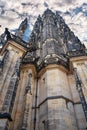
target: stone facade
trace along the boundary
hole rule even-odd
[[[87,130],[87,88],[86,84],[87,80],[87,52],[85,47],[69,28],[66,24],[63,19],[58,13],[54,14],[51,10],[47,9],[42,16],[38,16],[37,20],[32,31],[28,42],[24,42],[22,39],[24,34],[27,27],[27,19],[24,20],[19,27],[19,28],[15,35],[9,34],[12,36],[4,43],[0,53],[0,59],[1,57],[0,66],[0,130]]]

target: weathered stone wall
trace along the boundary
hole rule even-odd
[[[0,87],[0,113],[5,114],[3,113],[7,113],[10,117],[11,115],[13,120],[14,113],[13,116],[11,114],[13,113],[10,113],[9,109],[14,103],[14,101],[12,105],[11,103],[11,99],[12,101],[11,97],[13,96],[14,84],[13,85],[13,87],[11,83],[12,83],[14,82],[11,82],[14,72],[16,63],[18,59],[22,56],[24,52],[22,50],[15,47],[13,47],[9,45],[8,46],[6,49],[8,49],[8,53],[9,53],[8,57],[5,57],[4,59],[3,66],[1,71],[0,80],[1,78]],[[8,130],[10,125],[10,123],[9,123],[7,118],[9,117],[5,117],[5,119],[3,116],[3,119],[0,119],[0,128],[1,126],[3,130],[6,130],[4,129]],[[15,78],[14,81],[15,83]],[[11,88],[8,87],[10,86]],[[13,110],[14,112],[14,107]],[[3,53],[5,53],[4,51]],[[16,103],[15,105],[17,105]],[[14,98],[15,100],[15,97]]]
[[[9,56],[6,63],[4,65],[2,71],[2,75],[0,75],[0,80],[1,78],[0,82],[0,86],[1,92],[0,90],[1,101],[0,105],[2,108],[2,104],[4,100],[6,93],[6,92],[8,88],[9,83],[13,72],[14,70],[15,62],[17,59],[17,57],[15,57],[16,55],[15,51],[11,50],[9,53]]]
[[[87,127],[87,125],[83,109],[81,102],[81,99],[80,99],[78,90],[76,88],[76,84],[74,75],[70,75],[69,78],[69,82],[72,94],[73,100],[75,104],[74,105],[74,111],[75,109],[77,123],[79,130],[85,130]],[[71,59],[73,68],[76,68],[77,69],[77,73],[82,84],[81,84],[82,86],[82,90],[86,101],[87,103],[87,87],[86,83],[87,71],[87,64],[86,57],[82,57],[82,59],[80,56],[79,58],[75,58]]]
[[[19,84],[17,91],[15,103],[14,109],[13,113],[15,113],[14,120],[14,121],[10,127],[10,130],[13,128],[15,130],[15,129],[17,130],[25,128],[28,130],[32,129],[33,126],[32,125],[33,123],[32,122],[33,118],[32,120],[33,117],[32,108],[34,105],[32,105],[36,102],[34,102],[35,94],[35,74],[33,70],[31,69],[33,68],[31,64],[30,66],[26,67],[25,65],[21,70],[21,72]],[[28,81],[29,77],[27,76],[31,73],[32,75],[31,84],[31,88],[30,87],[28,91],[26,91],[26,87],[28,86]],[[31,89],[31,91],[29,90]]]
[[[7,126],[9,130],[20,130],[24,128],[28,130],[33,130],[34,128],[34,124],[35,110],[36,108],[36,130],[45,130],[43,129],[50,130],[64,130],[85,130],[86,128],[86,123],[84,113],[76,86],[75,79],[73,74],[68,74],[68,72],[60,67],[59,65],[50,65],[46,68],[44,70],[42,74],[41,71],[38,80],[37,104],[35,107],[36,91],[36,84],[37,78],[34,66],[32,65],[24,65],[26,66],[22,66],[20,76],[19,84],[17,90],[16,97],[13,110],[11,115],[13,120],[13,121],[9,123],[8,120],[2,119],[0,121],[0,127],[4,130],[6,126]],[[86,66],[87,64],[86,59],[83,63],[81,62],[77,62],[73,63],[73,66],[77,68],[78,72],[79,75],[84,85],[84,86],[86,90]],[[14,63],[20,55],[17,53],[11,53],[15,55],[14,58],[14,62],[13,59],[13,55],[10,56],[10,61],[8,65],[10,66],[11,65],[13,69],[11,70],[13,71],[8,70],[10,74],[9,79],[9,81],[14,70]],[[30,88],[26,93],[26,88],[28,84],[29,77],[28,77],[30,73],[32,74],[31,81],[31,91],[30,93]],[[6,91],[3,95],[2,99],[5,98]],[[6,84],[8,89],[8,83],[6,78]],[[86,94],[83,87],[84,95],[86,95]],[[5,70],[2,71],[5,72]],[[4,87],[1,88],[4,89]],[[9,68],[8,66],[7,69]]]
[[[51,66],[49,70],[48,68],[47,71],[42,75],[41,76],[39,84],[39,129],[45,130],[43,129],[50,130],[64,130],[78,130],[77,125],[73,103],[73,101],[71,91],[68,80],[68,76],[66,72],[60,69],[58,65],[56,68],[55,66],[52,70]]]

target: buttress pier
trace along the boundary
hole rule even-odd
[[[2,47],[0,51],[0,130],[87,130],[87,51],[85,45],[81,43],[81,41],[74,34],[70,29],[61,16],[57,12],[55,13],[48,9],[41,15],[43,16],[38,16],[33,28],[32,32],[28,35],[29,25],[28,19],[27,18],[20,24],[19,28],[15,34],[15,35],[11,34],[6,28],[5,35],[5,41],[3,38],[3,33],[0,37],[0,44],[2,44]],[[26,33],[27,31],[27,41],[24,40]]]

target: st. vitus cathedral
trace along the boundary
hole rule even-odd
[[[29,37],[26,37],[27,41],[23,40],[24,35],[29,25],[28,19],[27,18],[20,24],[19,28],[14,35],[9,32],[7,28],[6,28],[4,33],[0,36],[0,44],[2,44],[2,47],[0,51],[0,130],[87,130],[87,52],[86,48],[74,34],[67,25],[64,21],[62,17],[57,13],[59,12],[53,13],[51,10],[47,9],[42,16],[39,16],[36,21],[32,31]]]

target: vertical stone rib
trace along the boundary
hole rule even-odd
[[[30,102],[29,101],[30,95],[29,91],[25,96],[25,106],[24,115],[23,119],[22,128],[21,130],[27,130],[28,124],[28,119],[30,108]]]
[[[7,78],[7,77],[9,70],[11,67],[13,60],[13,55],[15,55],[10,53],[8,59],[9,60],[5,59],[7,60],[5,64],[4,65],[3,70],[4,68],[3,72],[2,77],[3,75],[2,80],[0,87],[1,87],[0,90],[1,88],[0,92],[1,94],[3,90],[2,90],[4,85]]]
[[[31,80],[32,74],[30,72],[28,75],[28,79],[27,84],[25,90],[25,94],[24,99],[25,97],[25,102],[24,115],[23,119],[22,128],[21,130],[26,130],[28,125],[27,123],[29,112],[29,107],[30,103],[28,97],[29,99],[29,95],[32,95],[31,88],[31,84],[32,86]]]
[[[1,86],[1,93],[0,91],[1,98],[1,102],[3,102],[5,97],[6,91],[7,91],[10,80],[12,74],[14,69],[15,61],[15,55],[16,57],[15,52],[11,51],[9,59],[8,63],[9,61],[8,66],[6,70],[3,75],[4,75],[3,78]],[[0,104],[1,106],[2,108],[2,103]]]
[[[20,90],[17,91],[17,94],[18,96],[16,100],[18,101],[16,101],[17,105],[17,109],[15,117],[14,126],[14,130],[16,129],[17,130],[21,129],[22,125],[23,115],[25,103],[24,97],[26,82],[26,76],[27,74],[25,69],[24,71],[20,72],[23,73],[20,80],[21,83],[19,84]]]
[[[11,78],[10,83],[8,87],[8,88],[4,101],[2,108],[2,112],[5,113],[10,113],[11,114],[13,107],[16,93],[18,82],[19,78],[18,75],[20,64],[18,64],[18,59],[17,62],[15,66],[15,69],[13,73],[14,74]],[[16,71],[16,69],[17,69],[17,70]]]
[[[83,92],[82,87],[82,83],[78,76],[76,68],[74,68],[74,74],[76,82],[76,86],[80,97],[83,109],[85,116],[87,122],[87,106],[85,98]]]

